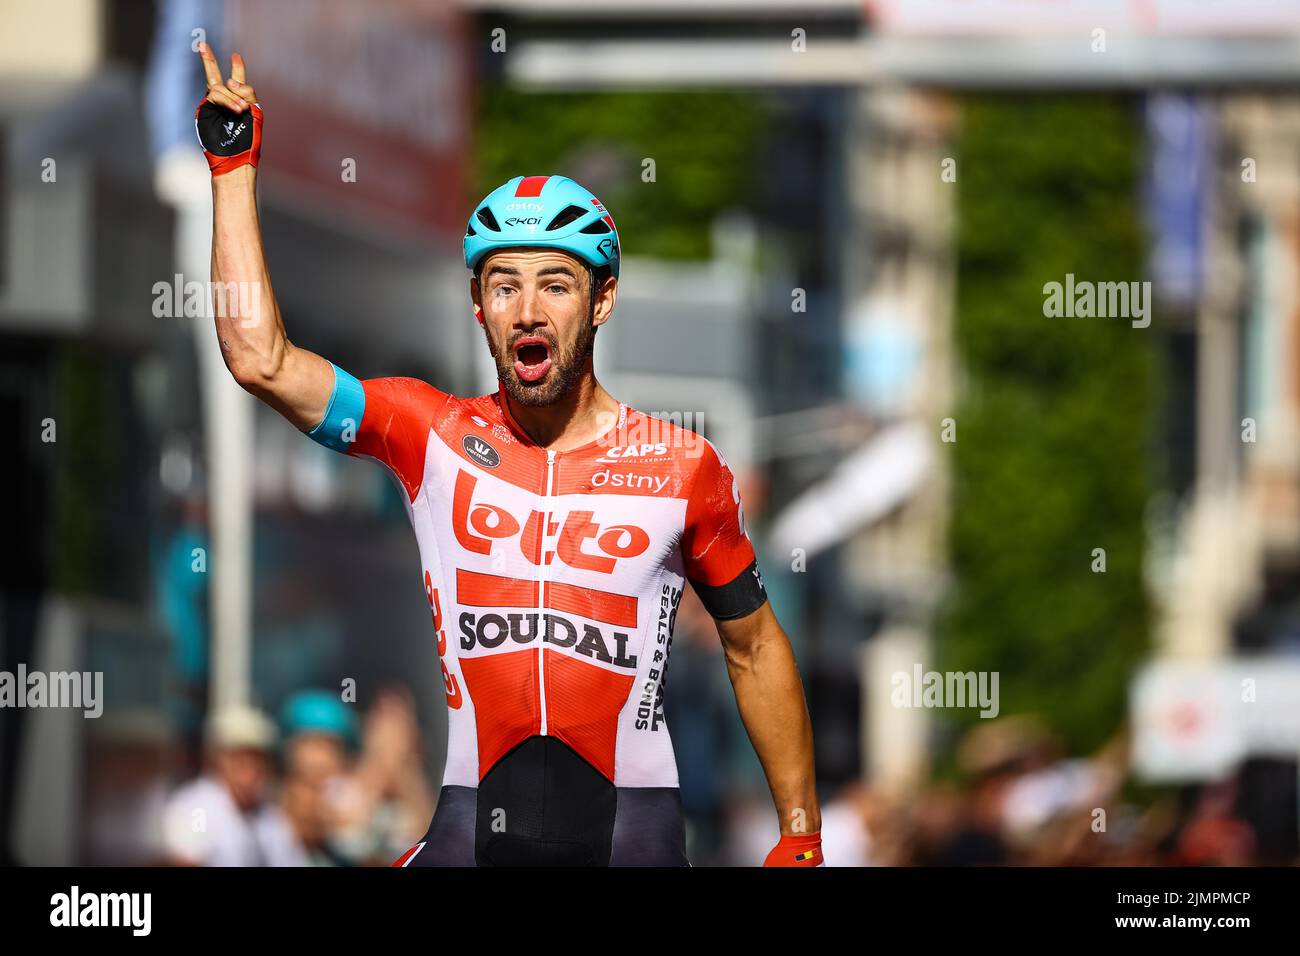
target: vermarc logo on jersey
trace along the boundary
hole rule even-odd
[[[472,435],[466,435],[463,440],[462,446],[467,455],[473,460],[484,467],[490,469],[498,468],[501,462],[500,454],[487,441]]]

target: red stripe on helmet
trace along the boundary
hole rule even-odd
[[[514,194],[516,198],[520,198],[535,197],[539,196],[543,186],[549,180],[550,176],[527,176],[522,178]]]

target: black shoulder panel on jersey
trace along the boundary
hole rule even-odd
[[[729,582],[719,586],[710,586],[694,581],[690,582],[707,611],[717,620],[730,620],[746,616],[759,608],[768,598],[755,560]]]

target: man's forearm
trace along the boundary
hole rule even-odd
[[[811,833],[819,831],[821,826],[820,811],[816,796],[811,725],[795,660],[788,639],[778,626],[754,640],[742,651],[732,647],[726,648],[727,666],[741,718],[765,772],[779,817],[781,834]]]
[[[213,223],[212,272],[215,323],[224,359],[234,377],[248,388],[269,381],[284,364],[289,348],[274,296],[265,262],[256,202],[256,167],[247,165],[213,178]]]

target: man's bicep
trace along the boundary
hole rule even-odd
[[[269,405],[299,430],[309,432],[325,415],[335,383],[332,363],[315,353],[288,345],[289,351],[282,366],[273,378],[263,379],[240,378],[241,386]]]

